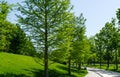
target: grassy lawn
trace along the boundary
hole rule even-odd
[[[44,70],[43,61],[32,57],[20,55],[11,54],[9,53],[5,53],[1,52],[0,55],[0,77],[44,77]],[[70,76],[67,75],[67,66],[62,64],[56,63],[52,63],[54,64],[49,64],[49,77],[84,77],[87,73],[87,71],[85,70],[81,70],[79,71],[73,68],[71,69],[72,71],[72,75]]]
[[[115,64],[111,64],[110,63],[109,68],[108,70],[113,71],[120,72],[120,63],[119,66],[118,70],[115,70]],[[100,65],[99,64],[95,64],[95,67],[94,65],[90,65],[87,67],[99,68],[100,68]],[[106,68],[107,64],[102,64],[101,69],[105,69],[106,71]]]

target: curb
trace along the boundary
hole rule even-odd
[[[95,73],[102,77],[105,77],[103,76],[99,73]]]

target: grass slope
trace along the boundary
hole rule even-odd
[[[41,60],[39,60],[35,58],[28,56],[19,55],[7,53],[0,52],[0,77],[44,77],[44,72],[43,68],[44,70],[43,61]],[[57,63],[52,63],[54,64],[49,64],[49,77],[84,77],[87,73],[87,71],[85,70],[81,70],[79,71],[75,69],[71,69],[72,71],[72,75],[70,76],[67,75],[67,67],[68,66]]]

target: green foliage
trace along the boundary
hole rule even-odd
[[[33,55],[35,54],[35,50],[32,44],[27,38],[23,30],[21,29],[20,28],[18,25],[15,25],[11,23],[6,20],[8,14],[11,8],[11,5],[7,4],[7,2],[1,1],[0,4],[0,18],[1,16],[0,23],[0,50],[6,52],[18,54]]]
[[[107,61],[108,66],[107,67],[108,69],[110,61],[113,61],[114,60],[116,64],[116,68],[118,68],[117,61],[118,63],[118,58],[117,60],[118,55],[119,41],[120,43],[119,37],[119,33],[118,29],[119,29],[117,26],[115,18],[114,20],[113,18],[111,22],[107,22],[100,32],[97,34],[96,33],[95,40],[95,47],[97,51],[96,53],[98,58],[100,58],[100,61],[104,59],[106,61]]]
[[[118,20],[119,25],[120,23],[120,9],[119,7],[116,13],[117,18]]]
[[[76,17],[75,22],[75,27],[74,31],[75,29],[74,35],[73,46],[72,44],[73,48],[72,57],[77,63],[82,62],[84,62],[86,60],[87,62],[87,57],[85,56],[88,56],[90,48],[89,42],[86,36],[85,37],[86,26],[85,28],[85,23],[86,19],[82,16],[84,15],[82,14],[78,17]]]
[[[34,56],[36,53],[35,49],[31,41],[26,35],[22,29],[21,29],[18,25],[16,30],[15,31],[17,32],[12,33],[15,35],[12,36],[12,40],[10,40],[11,44],[10,45],[10,49],[12,49],[8,51],[15,53],[16,54],[21,54],[25,55]]]
[[[116,31],[117,28],[115,27],[114,22],[108,23],[106,23],[104,28],[102,28],[101,33],[103,35],[102,40],[104,47],[106,50],[105,50],[106,52],[105,53],[106,55],[105,55],[106,56],[105,59],[113,59],[112,51],[117,48],[113,48],[117,46],[117,45],[114,40],[117,40],[117,37],[115,36],[117,32]],[[114,21],[113,19],[112,21]],[[116,39],[115,39],[116,38]]]
[[[7,50],[7,48],[9,43],[8,43],[6,39],[7,37],[3,35],[6,35],[4,34],[8,35],[8,37],[9,39],[10,37],[8,33],[10,32],[5,28],[8,28],[8,25],[10,25],[10,23],[6,21],[7,13],[8,15],[9,5],[8,7],[7,2],[1,1],[0,2],[0,50],[4,50],[5,46]],[[3,27],[3,25],[4,25],[4,26]],[[7,26],[6,27],[6,25],[7,25]],[[10,29],[10,26],[9,27]]]
[[[88,62],[93,62],[94,64],[97,60],[98,53],[97,55],[98,51],[96,47],[98,45],[94,43],[98,42],[96,40],[95,42],[95,37],[93,36],[89,38],[90,50],[90,54],[88,55],[90,55],[88,59],[89,59]],[[99,59],[101,57],[100,55]]]
[[[69,17],[70,17],[67,11],[70,7],[71,9],[70,2],[69,0],[65,0],[61,1],[62,0],[50,1],[52,0],[48,1],[44,0],[42,1],[26,0],[24,3],[26,4],[22,6],[23,5],[17,4],[19,5],[18,10],[23,14],[21,15],[17,15],[19,19],[19,23],[22,25],[23,25],[24,30],[28,33],[29,36],[31,36],[31,39],[34,39],[34,41],[42,51],[43,53],[45,46],[44,47],[45,43],[45,32],[47,35],[47,46],[51,47],[54,46],[54,42],[57,40],[52,40],[56,38],[54,36],[54,38],[52,37],[56,32],[58,28],[59,27],[65,22],[67,22]],[[48,50],[50,49],[49,47]],[[46,31],[47,29],[47,33]]]
[[[21,13],[21,15],[17,15],[19,19],[19,23],[24,26],[24,30],[27,30],[28,35],[33,37],[30,39],[34,40],[36,46],[40,45],[39,46],[39,50],[40,48],[44,54],[45,68],[45,77],[48,77],[48,52],[52,51],[52,49],[55,45],[54,44],[55,40],[52,39],[54,38],[50,38],[55,34],[56,29],[60,28],[58,27],[64,24],[65,23],[69,22],[69,17],[70,19],[69,13],[71,8],[70,4],[70,0],[58,0],[54,1],[50,0],[40,0],[42,1],[36,0],[25,0],[23,5],[18,4],[18,11],[22,12]]]
[[[0,1],[0,20],[6,20],[7,16],[10,11],[11,5],[8,5],[7,2],[3,1]]]

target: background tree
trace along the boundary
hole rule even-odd
[[[24,55],[35,56],[36,52],[35,47],[34,47],[32,42],[31,41],[28,36],[26,36],[25,32],[21,29],[19,25],[16,25],[16,29],[13,30],[15,30],[13,34],[12,35],[12,40],[10,40],[11,44],[10,42],[10,50],[11,48],[10,52],[12,52],[16,54],[20,54]]]
[[[116,13],[116,14],[118,21],[118,26],[116,30],[115,37],[116,35],[116,38],[115,45],[117,41],[117,46],[114,48],[118,49],[116,51],[116,55],[118,55],[119,57],[120,53],[119,55],[120,49],[119,51],[120,45],[120,38],[119,40],[120,36],[120,9],[119,7]],[[118,69],[118,63],[116,61],[116,69]],[[117,61],[117,56],[116,59]],[[116,23],[116,25],[117,25],[117,24]],[[115,39],[114,38],[114,40],[115,40]]]
[[[71,70],[70,72],[71,67],[70,64],[71,66],[71,61],[72,59],[71,58],[72,54],[71,53],[73,50],[72,43],[73,45],[74,33],[74,26],[75,28],[74,20],[74,16],[71,12],[69,19],[68,17],[68,21],[66,22],[63,23],[65,24],[62,24],[60,28],[57,30],[59,31],[56,36],[57,36],[57,40],[59,40],[58,45],[57,43],[58,47],[57,48],[62,51],[60,52],[63,53],[64,56],[68,64],[68,74],[71,75]]]
[[[0,23],[0,50],[6,52],[17,54],[31,55],[29,54],[33,55],[35,54],[35,50],[34,50],[31,52],[27,50],[27,49],[31,48],[35,49],[32,47],[33,46],[31,43],[31,46],[29,45],[29,48],[27,47],[26,50],[22,50],[26,47],[24,46],[28,46],[28,45],[25,44],[25,42],[29,42],[30,44],[30,41],[28,41],[26,36],[23,30],[17,25],[10,23],[12,22],[7,21],[7,16],[10,11],[10,10],[12,7],[12,5],[10,5],[6,2],[2,1],[0,3],[0,18],[1,16]],[[28,54],[25,54],[26,53]]]
[[[90,46],[90,51],[91,51],[90,55],[91,55],[89,59],[91,60],[90,63],[91,61],[94,65],[94,67],[97,60],[96,57],[97,57],[96,53],[97,55],[96,51],[97,52],[95,45],[96,47],[95,40],[95,36],[93,36],[89,38]]]
[[[97,35],[96,33],[95,39],[95,43],[96,55],[98,58],[98,60],[100,64],[100,68],[101,68],[103,57],[104,52],[105,48],[104,50],[104,44],[102,38],[103,40],[104,35],[102,33],[98,33]],[[100,32],[101,32],[101,31],[100,30]]]
[[[8,42],[6,38],[8,37],[5,36],[8,31],[9,34],[8,29],[6,29],[9,25],[11,23],[7,22],[6,17],[7,19],[7,15],[9,12],[9,10],[10,6],[6,3],[8,2],[0,1],[0,50],[3,51],[7,51],[8,49]],[[6,48],[5,49],[5,47],[6,47]]]
[[[115,41],[119,41],[117,39],[118,36],[117,29],[115,26],[115,19],[111,19],[113,20],[109,23],[108,21],[105,25],[106,26],[101,29],[103,30],[100,30],[100,33],[96,35],[95,41],[96,39],[96,45],[97,47],[95,48],[99,49],[100,52],[102,48],[103,49],[105,49],[101,51],[104,51],[103,55],[103,59],[106,60],[107,60],[107,68],[108,70],[110,61],[112,61],[114,57],[113,53],[114,54],[115,52],[115,56],[116,68],[118,67],[117,64],[117,50],[116,52],[117,46],[117,42]]]
[[[89,43],[87,37],[85,35],[85,29],[86,31],[85,23],[86,19],[82,16],[84,15],[82,14],[78,17],[76,17],[75,22],[75,30],[73,42],[73,49],[72,56],[75,62],[77,62],[78,66],[78,70],[82,69],[81,68],[81,65],[83,61],[84,63],[84,59],[87,54],[89,54]]]

